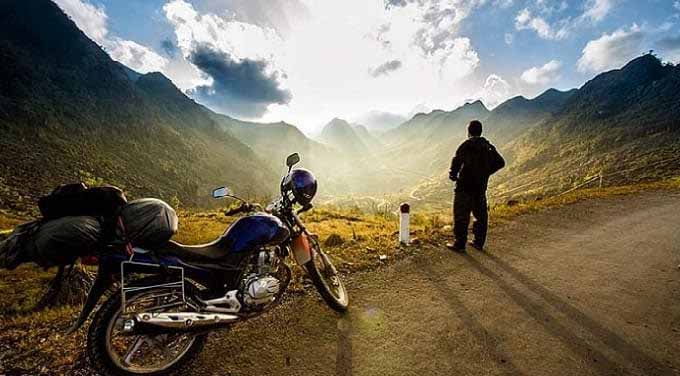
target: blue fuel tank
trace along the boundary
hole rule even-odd
[[[257,213],[240,218],[231,225],[226,231],[220,243],[231,253],[240,253],[247,252],[262,246],[279,244],[289,237],[289,231],[279,218],[265,213]]]

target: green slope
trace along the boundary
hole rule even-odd
[[[186,205],[205,204],[212,186],[228,183],[243,194],[260,195],[275,191],[278,176],[247,146],[225,131],[211,118],[210,111],[188,98],[160,73],[140,75],[111,60],[103,50],[85,36],[55,4],[47,0],[17,1],[4,1],[0,11],[0,145],[0,206],[21,209],[31,207],[37,198],[59,184],[87,178],[121,186],[132,196],[152,195],[167,199],[177,198]]]

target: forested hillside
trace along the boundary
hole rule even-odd
[[[559,191],[578,184],[592,176],[603,173],[605,184],[628,183],[644,180],[651,180],[680,174],[680,161],[677,157],[680,149],[680,67],[671,65],[664,65],[654,56],[646,55],[632,61],[621,69],[601,74],[588,82],[570,97],[559,111],[503,147],[512,163],[505,175],[513,180],[508,185],[528,184],[537,180],[542,182],[533,183],[526,187],[527,191]]]
[[[224,130],[211,118],[211,112],[187,97],[160,73],[136,74],[113,60],[97,45],[86,37],[56,5],[48,0],[6,1],[0,9],[0,146],[0,206],[21,209],[33,206],[36,198],[59,184],[81,180],[119,185],[133,196],[154,195],[191,205],[205,202],[213,186],[227,183],[245,194],[263,194],[275,191],[277,184],[276,175],[251,149]]]
[[[550,90],[533,99],[513,98],[495,108],[484,121],[486,135],[500,148],[509,166],[492,179],[491,195],[499,199],[520,196],[540,196],[559,193],[578,186],[600,184],[599,174],[603,176],[602,185],[611,185],[656,180],[680,174],[678,154],[680,150],[680,82],[680,68],[669,64],[664,65],[654,55],[645,55],[630,62],[623,68],[598,75],[580,88],[565,92]],[[443,171],[446,167],[442,162],[439,167],[442,172],[434,182],[431,178],[420,183],[420,194],[437,202],[448,196],[451,187]]]

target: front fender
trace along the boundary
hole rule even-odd
[[[310,236],[303,232],[299,235],[293,239],[292,245],[293,251],[293,255],[297,263],[301,266],[303,266],[312,259],[312,254],[311,241],[315,241],[309,237]]]

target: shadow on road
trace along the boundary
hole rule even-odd
[[[525,375],[510,359],[509,355],[503,352],[499,345],[498,341],[477,319],[474,313],[467,309],[463,302],[457,296],[455,291],[449,289],[441,282],[445,279],[435,271],[428,260],[423,260],[417,259],[416,262],[424,274],[426,278],[432,282],[432,285],[440,295],[443,301],[447,303],[451,311],[455,313],[481,345],[489,352],[493,359],[499,366],[505,375]]]
[[[648,371],[667,371],[668,368],[601,324],[597,322],[578,309],[535,281],[523,274],[503,260],[492,254],[484,252],[479,254],[492,261],[501,269],[530,290],[539,296],[549,304],[596,336],[602,343],[628,360]],[[584,357],[591,354],[586,350],[593,347],[584,340],[576,336],[554,320],[537,304],[530,301],[527,297],[504,281],[502,277],[490,270],[473,257],[465,257],[468,262],[480,272],[494,281],[519,305],[552,333],[561,338],[565,344]],[[611,367],[615,364],[594,350],[590,350],[604,362],[594,365],[599,367],[606,364]],[[551,321],[545,321],[548,317]],[[608,368],[610,372],[613,368]]]
[[[482,264],[472,256],[467,255],[463,258],[479,272],[494,282],[500,288],[518,305],[549,333],[559,340],[574,353],[589,361],[592,366],[598,370],[600,374],[624,374],[614,371],[619,370],[623,371],[622,367],[608,358],[602,353],[576,335],[567,327],[559,322],[558,319],[547,313],[542,304],[531,300],[531,298],[512,286],[500,276]]]
[[[336,376],[352,376],[352,351],[351,330],[352,322],[351,313],[347,312],[343,317],[338,320],[337,325],[337,336],[338,338],[336,358]]]

